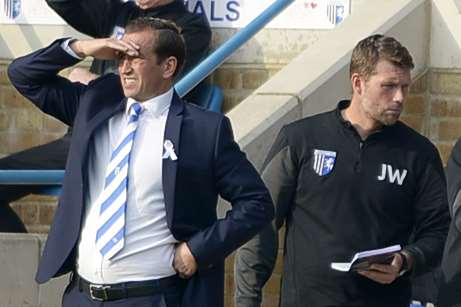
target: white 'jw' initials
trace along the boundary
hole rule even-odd
[[[387,177],[389,182],[394,184],[397,179],[397,184],[401,186],[402,185],[407,173],[407,169],[403,169],[403,171],[399,170],[400,169],[393,170],[392,166],[388,164],[382,164],[381,174],[376,178],[380,181],[384,181]]]

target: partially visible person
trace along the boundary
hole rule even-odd
[[[236,307],[259,307],[262,299],[261,291],[272,272],[276,258],[278,242],[277,232],[285,223],[286,229],[280,307],[308,307],[408,307],[411,300],[410,274],[418,275],[430,269],[440,261],[449,223],[449,217],[443,168],[437,149],[429,140],[399,121],[411,81],[412,57],[406,48],[394,38],[381,35],[372,35],[360,41],[353,50],[350,66],[352,99],[340,101],[335,110],[299,120],[282,128],[264,163],[262,175],[276,206],[276,215],[274,223],[241,248],[236,257]],[[402,251],[393,254],[391,264],[372,264],[369,270],[345,273],[333,270],[330,266],[332,262],[348,262],[356,252],[387,247],[396,244],[402,245]],[[413,232],[413,241],[408,240]]]
[[[46,0],[49,6],[71,26],[78,31],[95,38],[110,37],[121,38],[125,31],[125,26],[129,21],[138,17],[154,17],[173,21],[180,29],[186,45],[186,59],[183,70],[178,74],[177,79],[179,79],[199,63],[208,53],[211,41],[211,31],[205,15],[200,15],[189,12],[183,0],[143,0],[129,1],[115,0],[111,1],[103,0]],[[116,61],[95,59],[92,63],[90,71],[80,69],[74,74],[73,78],[85,84],[97,76],[110,72],[117,72],[117,66]],[[193,103],[195,95],[187,97]]]
[[[438,302],[437,306],[444,307],[461,307],[461,209],[461,138],[456,143],[447,162],[447,177],[448,197],[450,212],[452,219],[444,251],[442,262],[442,274]]]
[[[110,1],[102,0],[47,0],[48,5],[77,30],[94,37],[102,37],[113,36],[120,39],[123,34],[126,24],[131,20],[139,16],[157,17],[173,21],[181,28],[181,32],[186,44],[186,55],[184,67],[175,78],[180,78],[203,59],[208,53],[211,40],[211,31],[205,17],[194,14],[188,11],[181,0],[143,0],[126,2],[119,0]],[[64,169],[70,144],[71,130],[66,135],[52,142],[16,153],[0,160],[0,169],[6,170],[27,169],[49,170],[54,169]],[[9,205],[12,202],[32,193],[36,193],[40,189],[33,186],[11,185],[0,185],[0,232],[26,232],[26,228],[20,218]],[[95,59],[92,64],[90,71],[83,68],[76,68],[71,71],[68,77],[69,81],[87,84],[99,75],[117,71],[117,63],[113,60],[105,60]],[[195,101],[198,93],[196,89],[185,98],[189,101]]]
[[[224,275],[224,258],[262,229],[273,218],[273,206],[269,193],[258,174],[234,140],[230,122],[224,115],[199,108],[180,99],[173,88],[174,78],[183,63],[185,49],[177,27],[165,20],[152,18],[138,18],[130,21],[122,41],[111,38],[83,40],[61,39],[42,49],[13,61],[7,70],[14,87],[42,110],[74,127],[62,193],[35,279],[41,283],[68,272],[74,273],[63,295],[63,306],[104,307],[198,307],[223,307]],[[58,72],[77,63],[87,55],[102,59],[119,59],[119,75],[107,74],[86,85],[71,82],[59,76]],[[221,220],[217,218],[217,203],[219,195],[233,206]]]

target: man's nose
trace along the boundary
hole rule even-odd
[[[394,102],[401,103],[403,103],[405,99],[406,95],[406,91],[401,87],[399,87],[396,91],[394,95]]]
[[[131,68],[131,62],[129,58],[125,56],[121,58],[119,62],[119,72],[122,73],[128,73]]]

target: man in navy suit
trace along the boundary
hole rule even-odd
[[[182,0],[144,0],[134,1],[110,0],[47,0],[47,4],[71,26],[78,31],[91,37],[100,38],[111,36],[119,38],[123,34],[125,26],[129,21],[140,16],[161,18],[173,21],[181,30],[181,35],[184,39],[186,46],[186,55],[183,67],[175,80],[179,80],[205,57],[208,52],[211,39],[211,31],[206,16],[192,13],[188,11]],[[64,136],[51,142],[15,153],[0,159],[0,169],[12,170],[23,169],[64,169],[70,144],[71,134],[70,130]],[[0,185],[0,232],[27,232],[25,225],[9,204],[29,194],[37,193],[41,190],[39,186],[17,185]],[[94,59],[90,71],[80,67],[76,67],[69,73],[68,78],[73,81],[78,81],[85,84],[99,75],[117,71],[117,65],[116,61]],[[196,104],[201,83],[187,94],[185,99]]]
[[[130,23],[122,40],[108,39],[81,40],[61,39],[42,49],[14,61],[8,71],[10,79],[16,88],[45,112],[74,127],[61,197],[36,277],[39,284],[72,270],[73,276],[63,295],[63,306],[101,306],[100,301],[106,306],[187,306],[216,307],[223,306],[224,258],[264,227],[273,218],[273,207],[269,194],[256,171],[234,141],[229,120],[223,116],[183,102],[173,90],[173,80],[184,60],[184,44],[175,25],[162,19],[140,18]],[[58,71],[75,64],[87,55],[102,59],[119,59],[119,76],[110,73],[87,84],[73,83],[58,75]],[[217,195],[231,202],[232,208],[223,219],[216,219]],[[119,202],[121,206],[101,225],[101,218]],[[100,241],[117,226],[114,234],[101,249]],[[127,149],[125,158],[116,160]],[[121,182],[110,189],[119,177]],[[109,244],[112,249],[106,254]]]

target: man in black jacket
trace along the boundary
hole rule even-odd
[[[211,40],[211,31],[205,16],[189,13],[182,0],[142,0],[125,2],[120,0],[109,1],[103,0],[47,0],[48,5],[73,27],[77,30],[90,36],[99,38],[113,35],[119,39],[123,34],[125,25],[131,20],[141,16],[161,18],[173,21],[180,29],[186,45],[186,57],[183,70],[179,73],[177,79],[179,79],[194,67],[207,55]],[[28,149],[19,153],[13,154],[0,160],[0,169],[12,170],[17,169],[64,169],[71,137],[70,132],[64,136],[50,143]],[[38,190],[36,186],[0,186],[0,232],[27,232],[21,220],[10,207],[9,203]],[[94,60],[89,71],[79,68],[71,72],[68,79],[86,84],[98,75],[116,71],[117,66],[115,61]],[[186,99],[193,102],[197,93],[193,91]]]
[[[282,128],[264,164],[262,175],[276,206],[275,222],[241,249],[236,258],[236,307],[260,307],[262,287],[271,274],[277,254],[277,230],[286,224],[281,300],[281,307],[308,307],[408,307],[411,299],[411,288],[408,271],[417,274],[431,268],[440,261],[449,221],[444,174],[438,151],[431,142],[398,120],[406,98],[411,80],[410,70],[415,66],[408,50],[393,38],[374,34],[359,42],[352,52],[350,71],[353,99],[340,101],[335,110],[300,120]],[[387,247],[400,244],[403,250],[394,254],[390,264],[372,264],[369,269],[356,272],[342,272],[331,269],[332,262],[349,262],[356,252]],[[414,240],[410,243],[409,238],[414,231]]]

